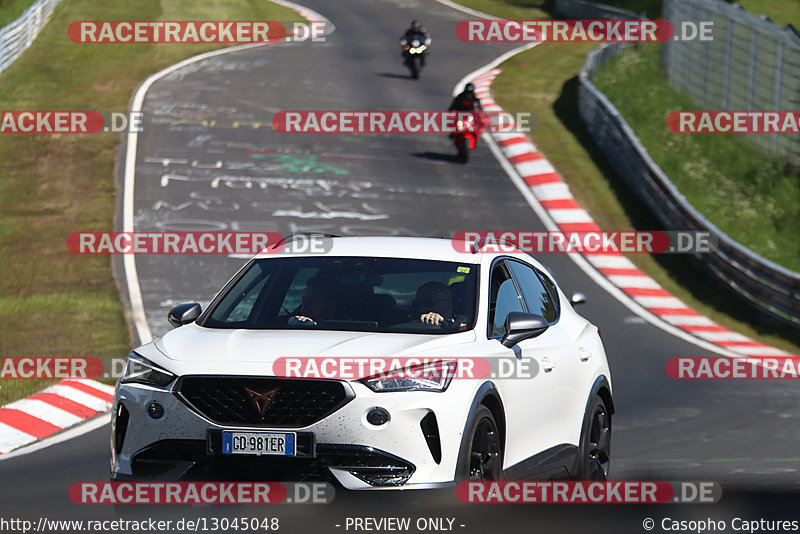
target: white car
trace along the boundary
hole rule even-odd
[[[446,486],[464,480],[505,480],[571,478],[604,480],[608,476],[613,406],[610,371],[598,329],[572,310],[580,295],[567,299],[542,264],[521,252],[493,252],[477,243],[466,253],[446,239],[379,237],[334,238],[325,254],[297,253],[262,254],[248,261],[202,312],[196,302],[175,307],[168,316],[175,329],[131,353],[115,391],[111,438],[112,480],[172,479],[203,480],[215,477],[279,481],[325,479],[348,489],[425,488]],[[287,362],[404,362],[404,367],[369,375],[324,375],[309,373],[320,366],[301,366],[302,376],[287,374]],[[486,363],[481,373],[458,374],[464,361]],[[409,362],[422,362],[409,372]]]

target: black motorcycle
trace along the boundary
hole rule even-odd
[[[404,38],[399,41],[403,49],[404,64],[410,69],[412,78],[418,79],[422,67],[423,59],[423,55],[428,46],[420,39],[415,37],[410,40],[410,42]]]

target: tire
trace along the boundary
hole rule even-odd
[[[498,428],[491,411],[484,405],[480,405],[470,426],[467,430],[468,439],[464,453],[459,462],[459,469],[457,475],[457,482],[466,481],[499,481],[502,477],[502,450]]]
[[[581,435],[580,460],[577,478],[583,480],[603,481],[608,480],[610,464],[611,444],[612,416],[601,397],[597,394],[592,401],[586,414]]]
[[[469,161],[469,153],[468,142],[465,136],[462,135],[460,139],[456,141],[457,151],[457,159],[459,163],[465,164]]]
[[[420,71],[418,63],[418,60],[414,55],[410,56],[410,64],[411,74],[413,79],[418,79],[420,74]]]

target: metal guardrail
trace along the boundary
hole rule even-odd
[[[2,72],[12,64],[32,43],[49,19],[60,0],[37,0],[15,21],[0,29],[0,72]]]
[[[624,43],[606,44],[590,52],[579,77],[579,113],[594,140],[631,190],[645,203],[667,230],[708,231],[718,242],[710,253],[694,255],[691,259],[697,267],[708,272],[725,286],[761,311],[800,330],[800,274],[789,270],[756,254],[735,241],[710,222],[689,203],[649,155],[628,124],[615,107],[592,83],[595,71],[627,47]]]

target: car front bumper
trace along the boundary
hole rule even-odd
[[[468,381],[453,381],[446,392],[411,392],[375,393],[359,382],[345,382],[344,386],[352,391],[348,402],[327,416],[304,427],[271,427],[218,424],[183,401],[172,387],[159,388],[136,384],[118,384],[114,400],[111,439],[111,471],[113,480],[152,479],[188,480],[257,478],[261,480],[284,481],[324,480],[337,483],[347,489],[425,488],[446,486],[453,483],[462,435],[473,390]],[[220,454],[219,437],[223,430],[273,430],[298,432],[297,457],[226,455]],[[379,406],[389,414],[389,421],[380,426],[367,422],[367,412]],[[155,420],[148,412],[148,406],[155,402],[163,407],[163,416]]]

